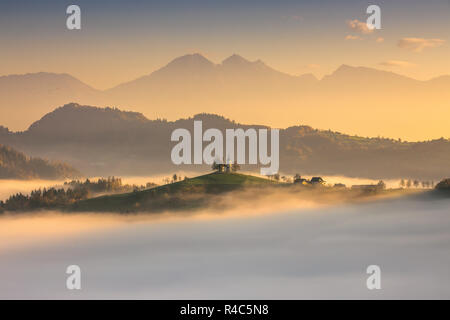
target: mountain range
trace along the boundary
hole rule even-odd
[[[97,90],[66,74],[41,73],[0,77],[0,117],[2,124],[13,130],[25,130],[34,121],[49,112],[56,106],[74,102],[81,104],[101,106],[111,106],[138,111],[151,118],[165,118],[173,120],[203,112],[219,114],[247,123],[255,122],[277,127],[284,127],[295,125],[299,119],[317,128],[337,130],[367,136],[385,136],[415,140],[449,136],[447,120],[450,115],[450,76],[442,76],[426,81],[420,81],[393,73],[365,67],[341,66],[331,74],[319,80],[310,74],[295,76],[280,72],[268,66],[260,60],[251,61],[234,54],[217,65],[200,54],[190,54],[175,59],[163,67],[147,75],[104,91]],[[416,129],[422,127],[427,124],[427,132]]]
[[[32,155],[69,163],[88,176],[109,176],[165,174],[178,171],[201,172],[208,170],[210,166],[174,166],[171,161],[171,150],[176,143],[170,141],[171,133],[178,128],[185,128],[193,132],[193,120],[202,120],[204,129],[215,128],[221,130],[237,128],[267,128],[256,124],[242,124],[218,115],[210,114],[198,114],[193,117],[169,121],[162,119],[150,120],[140,113],[120,110],[116,108],[102,108],[72,104],[68,104],[54,110],[32,124],[27,131],[15,132],[0,126],[0,144],[11,146]],[[382,138],[367,138],[330,131],[314,129],[309,126],[299,124],[280,130],[280,170],[282,174],[327,175],[340,175],[378,179],[398,178],[439,179],[450,176],[450,141],[444,138],[421,142],[411,142]],[[256,166],[243,166],[244,170],[260,171]]]

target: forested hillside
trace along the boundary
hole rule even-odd
[[[114,108],[101,108],[68,104],[53,111],[34,123],[26,132],[13,132],[0,127],[0,143],[22,150],[30,155],[70,163],[89,176],[106,176],[143,175],[160,174],[177,171],[203,172],[211,166],[187,165],[175,166],[171,160],[171,150],[176,143],[171,141],[171,133],[178,128],[185,128],[192,132],[194,120],[202,120],[203,131],[212,128],[216,128],[222,131],[226,129],[241,128],[245,130],[251,128],[258,129],[267,127],[253,123],[242,124],[218,115],[204,113],[175,121],[167,121],[163,119],[149,120],[140,113],[124,111]],[[380,137],[363,137],[327,130],[319,130],[303,124],[302,119],[298,119],[299,125],[280,130],[280,170],[282,174],[323,175],[340,175],[363,178],[384,179],[428,179],[439,180],[450,175],[450,141],[444,138],[419,142],[410,142]],[[260,171],[257,166],[244,166],[242,170]]]
[[[25,154],[15,150],[9,146],[0,145],[0,179],[58,179],[73,178],[81,176],[80,172],[69,165],[64,163],[53,162],[40,158],[27,157]]]

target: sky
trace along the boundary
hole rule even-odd
[[[23,0],[7,1],[1,0],[0,5],[0,75],[40,72],[68,73],[98,89],[106,89],[149,73],[163,66],[176,57],[189,53],[199,52],[217,63],[236,52],[250,60],[260,59],[275,69],[294,75],[312,73],[319,78],[332,72],[342,64],[379,68],[423,80],[450,73],[450,48],[449,44],[450,16],[450,0],[419,1],[415,0],[380,1],[376,2],[350,0],[346,1],[238,1],[234,0],[226,1],[199,0],[189,1],[145,1],[141,0],[119,1],[80,0],[71,2],[50,0],[36,1]],[[369,4],[378,4],[381,9],[381,29],[371,33],[363,28],[368,15],[365,10]],[[81,7],[81,30],[67,30],[66,25],[66,7],[72,3]]]

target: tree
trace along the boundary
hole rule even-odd
[[[272,179],[278,181],[280,180],[280,176],[277,172],[276,174],[266,176],[270,179]]]
[[[418,188],[419,186],[419,181],[418,180],[414,180],[414,182],[413,183],[415,188]]]
[[[177,174],[174,174],[173,176],[173,180],[175,183],[178,179]]]
[[[411,188],[412,183],[410,179],[408,180],[407,181],[406,186],[408,187],[406,188]]]
[[[220,169],[220,165],[215,161],[214,161],[211,168],[212,168],[212,170],[216,171]]]
[[[445,179],[443,180],[436,185],[436,189],[441,190],[448,190],[446,191],[450,190],[450,179]]]
[[[401,179],[400,184],[400,185],[403,189],[405,186],[405,180],[403,179]]]

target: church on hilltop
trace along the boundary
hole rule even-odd
[[[235,163],[230,163],[232,162],[226,163],[228,164],[214,162],[212,166],[212,169],[217,172],[220,173],[226,173],[235,172],[239,170],[240,168],[239,164]]]

